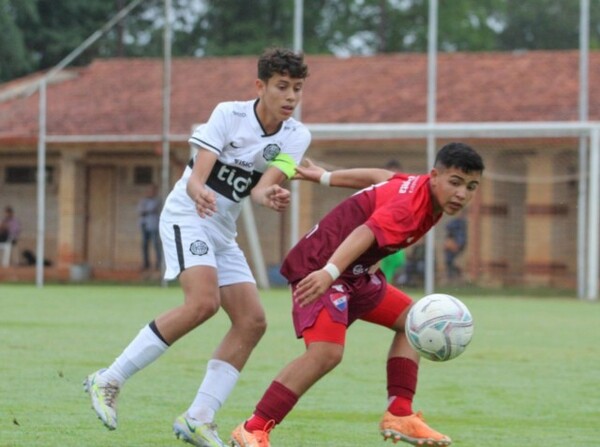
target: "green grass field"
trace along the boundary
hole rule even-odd
[[[205,363],[229,323],[222,313],[172,347],[163,358],[133,378],[124,388],[119,401],[119,430],[110,433],[98,422],[80,385],[87,374],[110,363],[144,324],[182,299],[179,287],[72,285],[49,285],[40,290],[32,285],[0,285],[0,447],[43,446],[184,446],[171,433],[172,420],[189,405],[203,376]],[[521,446],[549,447],[598,446],[600,442],[600,303],[581,302],[573,298],[475,296],[456,294],[470,307],[475,319],[475,337],[464,355],[445,364],[423,361],[415,409],[422,409],[430,425],[452,437],[456,446],[472,447]],[[364,323],[356,323],[349,332],[345,359],[341,366],[311,389],[271,437],[273,447],[328,446],[384,446],[377,427],[386,403],[385,358],[391,335],[387,330]],[[231,429],[250,414],[259,398],[280,368],[303,350],[303,343],[294,338],[290,314],[290,299],[286,289],[262,292],[270,327],[243,373],[237,387],[217,417],[222,437],[228,439]]]

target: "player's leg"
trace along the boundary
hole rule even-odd
[[[204,379],[196,397],[188,411],[194,417],[205,422],[213,422],[214,416],[216,412],[224,402],[233,388],[238,375],[246,363],[251,353],[266,331],[266,317],[252,273],[241,250],[236,243],[223,243],[220,248],[217,258],[220,290],[221,306],[228,315],[231,325],[229,329],[213,353],[209,366],[211,362],[226,365],[219,368],[211,368],[219,371],[226,369],[223,373],[223,379],[217,376],[213,379],[208,374]],[[226,386],[222,385],[228,381],[232,381]]]
[[[219,307],[219,299],[216,275],[216,271],[213,267],[201,266],[196,266],[185,270],[180,276],[180,280],[184,293],[184,303],[177,307],[166,312],[142,328],[139,332],[109,367],[96,372],[87,377],[84,384],[85,390],[90,394],[93,408],[106,427],[112,430],[117,427],[117,398],[121,389],[127,380],[136,373],[155,361],[176,341],[216,313]]]
[[[269,447],[269,433],[276,425],[280,424],[304,393],[321,378],[337,366],[342,361],[345,340],[346,326],[332,320],[327,310],[322,308],[313,326],[302,332],[307,347],[305,352],[287,365],[278,375],[266,391],[258,403],[252,416],[233,430],[231,437],[231,442],[233,447]]]
[[[175,435],[179,438],[191,444],[202,447],[216,447],[224,445],[218,436],[217,427],[214,421],[217,412],[225,402],[236,385],[240,372],[247,361],[252,351],[264,333],[266,328],[265,314],[259,299],[258,292],[254,283],[247,282],[221,287],[221,301],[223,309],[227,311],[232,324],[229,330],[209,360],[204,378],[192,403],[188,409],[176,419],[173,428]]]
[[[182,250],[183,245],[190,246],[188,241],[211,240],[194,221],[187,224],[165,227],[162,236],[167,267],[166,278],[171,279],[179,275],[184,295],[184,301],[182,305],[170,310],[143,327],[110,366],[89,375],[84,382],[84,388],[90,395],[93,409],[106,427],[112,430],[117,427],[117,398],[122,387],[130,377],[156,360],[165,352],[170,345],[216,313],[219,308],[219,295],[214,248],[208,245],[194,254],[191,250]]]
[[[192,403],[186,412],[177,418],[173,426],[176,436],[196,446],[218,446],[223,445],[216,432],[215,415],[227,399],[237,382],[240,373],[252,351],[266,331],[266,319],[253,276],[242,252],[234,241],[226,240],[217,240],[218,253],[216,257],[222,309],[226,310],[232,325],[209,360],[204,378]]]
[[[392,438],[394,442],[400,440],[416,445],[448,446],[451,442],[450,438],[430,428],[425,422],[420,412],[414,413],[412,406],[417,384],[419,361],[419,357],[409,344],[404,332],[404,326],[407,314],[412,302],[410,297],[394,287],[388,284],[384,297],[377,307],[365,315],[361,319],[390,328],[395,331],[388,355],[387,366],[388,407],[380,423],[380,430],[385,439]]]

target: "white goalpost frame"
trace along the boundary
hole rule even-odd
[[[300,210],[299,206],[300,200],[300,189],[297,182],[290,183],[291,201],[289,213],[290,217],[290,223],[289,236],[290,238],[289,245],[290,250],[296,244],[299,239],[299,228]],[[303,50],[303,13],[304,7],[303,0],[294,0],[294,14],[293,37],[293,47],[294,51],[299,52]],[[293,115],[296,120],[301,121],[301,117],[302,113],[301,104],[298,104]]]
[[[589,0],[580,0],[579,35],[579,86],[578,105],[579,111],[578,116],[580,122],[587,122],[589,118],[589,20],[590,9]],[[585,241],[582,237],[586,231],[586,223],[587,205],[585,200],[588,188],[587,182],[581,176],[578,183],[578,190],[579,192],[577,200],[578,208],[577,252],[578,260],[578,265],[585,265],[586,247]],[[580,137],[578,150],[579,154],[579,172],[584,172],[586,169],[586,164],[588,156],[587,147],[588,140],[584,137]],[[586,279],[584,269],[578,269],[577,274],[577,284],[578,296],[585,296],[586,284]]]
[[[577,268],[581,270],[585,279],[584,288],[578,290],[578,298],[598,301],[598,270],[600,266],[599,249],[598,244],[600,240],[600,205],[597,200],[600,195],[600,122],[570,122],[491,122],[469,123],[437,123],[433,124],[421,123],[408,124],[390,123],[350,123],[336,124],[324,123],[306,124],[312,135],[314,141],[325,141],[401,139],[426,139],[431,136],[438,138],[512,138],[569,137],[585,139],[589,144],[589,158],[579,164],[586,166],[587,182],[581,180],[587,187],[584,199],[588,209],[584,219],[584,226],[578,225],[577,232],[587,249],[585,254],[577,258]],[[55,143],[100,142],[121,142],[125,141],[152,142],[161,141],[161,135],[58,135],[46,136],[46,141]],[[252,214],[245,210],[249,226],[246,230],[258,241],[258,232],[252,228]],[[259,249],[256,253],[252,250],[253,261],[264,269],[264,259]],[[189,135],[170,134],[170,142],[187,142]],[[586,177],[580,172],[581,179]],[[294,201],[301,200],[293,196]]]
[[[577,234],[587,248],[586,256],[578,256],[577,268],[582,271],[585,279],[583,290],[578,289],[578,298],[598,301],[599,234],[600,205],[597,203],[600,192],[600,122],[483,122],[476,123],[397,124],[393,123],[372,124],[368,123],[318,124],[308,125],[314,140],[358,140],[381,139],[401,139],[420,138],[424,139],[443,138],[497,138],[576,137],[588,139],[590,148],[590,156],[587,171],[588,186],[584,200],[588,208],[586,226],[578,225],[578,233],[587,228],[583,234]],[[425,282],[433,288],[433,269],[427,269]],[[432,238],[425,241],[429,246],[433,243]]]
[[[31,94],[39,89],[38,132],[37,157],[37,219],[36,242],[36,287],[43,287],[44,282],[45,230],[46,208],[45,198],[46,188],[46,145],[50,140],[47,136],[46,120],[47,110],[47,86],[54,76],[76,59],[88,48],[125,17],[144,0],[133,0],[117,13],[56,65],[49,70],[32,89]]]
[[[588,194],[587,249],[588,253],[587,260],[587,269],[583,266],[579,266],[587,275],[585,295],[582,297],[592,300],[598,300],[598,286],[599,250],[598,245],[599,237],[598,233],[599,229],[599,217],[600,213],[598,200],[600,191],[600,181],[599,177],[600,161],[600,127],[597,126],[590,129],[590,162]],[[580,235],[585,244],[586,239],[585,235]]]
[[[578,260],[578,294],[579,298],[598,299],[598,225],[599,205],[595,202],[600,190],[598,177],[600,160],[598,149],[600,124],[587,121],[588,95],[587,83],[589,32],[589,0],[580,0],[580,122],[508,122],[486,123],[435,123],[435,98],[428,98],[434,105],[428,108],[428,124],[395,124],[391,123],[371,124],[360,123],[334,124],[314,124],[308,126],[313,134],[313,139],[347,139],[426,138],[429,146],[434,146],[436,137],[540,137],[578,136],[580,140],[580,172],[583,172],[589,157],[588,182],[580,177],[578,208]],[[144,0],[132,0],[129,4],[39,80],[35,88],[39,90],[39,118],[37,192],[37,242],[36,283],[40,288],[43,284],[43,262],[45,231],[45,164],[47,143],[76,142],[112,142],[135,141],[161,142],[163,146],[163,158],[168,151],[170,142],[187,141],[187,135],[170,134],[168,128],[168,100],[164,101],[166,112],[163,116],[163,135],[46,135],[46,86],[54,75],[68,65],[108,30]],[[292,195],[290,239],[292,244],[298,239],[299,191],[296,184],[292,184]],[[294,49],[302,50],[302,32],[303,0],[294,0]],[[429,0],[429,21],[437,31],[437,0]],[[432,268],[427,268],[426,283],[428,289],[433,289]],[[429,84],[435,81],[434,60],[428,72]],[[166,21],[168,21],[171,7],[170,0],[164,0]],[[428,50],[430,59],[438,52],[434,45],[430,44]],[[429,40],[434,43],[437,39],[434,31],[430,31]],[[163,166],[163,178],[168,175],[168,166]],[[429,97],[435,92],[435,84],[432,92],[430,87]],[[589,153],[586,146],[587,141],[591,145]],[[169,82],[170,73],[167,74],[165,83]],[[169,37],[165,35],[165,46]],[[264,259],[259,263],[264,267]]]
[[[427,63],[427,125],[435,125],[437,113],[437,50],[438,18],[438,0],[429,0],[428,17],[428,40]],[[434,251],[435,231],[434,227],[425,235],[425,263],[424,294],[433,294],[435,285],[434,283],[435,255]],[[427,161],[429,166],[434,163],[436,141],[433,133],[427,134]]]

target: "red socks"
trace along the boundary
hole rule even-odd
[[[389,401],[388,411],[396,416],[407,416],[413,413],[412,406],[413,399],[416,389],[418,373],[418,364],[411,359],[399,357],[389,358],[387,364],[387,386]]]
[[[387,384],[388,396],[391,401],[387,410],[395,416],[407,416],[413,413],[412,402],[416,390],[418,371],[418,364],[409,358],[395,357],[387,360]],[[280,423],[292,409],[300,398],[292,391],[279,382],[273,381],[257,405],[254,414],[245,422],[245,429],[251,432],[256,431],[265,431],[272,420],[276,424]]]
[[[246,421],[244,428],[250,432],[255,431],[265,431],[266,428],[270,421],[274,421],[278,425],[292,409],[297,402],[299,397],[293,392],[279,382],[273,381],[257,405],[254,413],[251,418]]]

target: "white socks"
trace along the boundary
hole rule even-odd
[[[206,373],[203,381],[193,402],[188,410],[188,415],[202,423],[209,423],[213,422],[215,414],[220,408],[229,396],[236,384],[239,377],[239,371],[230,364],[221,360],[215,359],[211,359],[208,363]]]
[[[215,358],[208,361],[206,373],[195,398],[187,412],[189,416],[197,420],[201,423],[212,423],[216,413],[227,399],[235,386],[239,377],[240,373],[237,369],[227,362]],[[134,374],[159,358],[169,347],[158,337],[150,327],[146,325],[115,360],[110,367],[101,374],[102,379],[106,381],[116,381],[120,387]]]
[[[168,347],[152,330],[147,324],[115,360],[107,370],[102,373],[102,377],[108,381],[115,380],[121,387],[127,379],[137,372],[156,360],[166,351]]]

